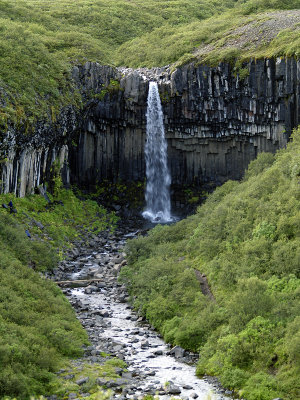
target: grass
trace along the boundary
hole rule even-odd
[[[0,302],[0,362],[1,366],[0,377],[0,397],[9,396],[16,396],[22,398],[28,397],[33,394],[43,394],[55,376],[54,374],[66,358],[80,356],[82,352],[81,346],[87,343],[87,336],[78,322],[70,305],[58,287],[53,283],[42,278],[33,268],[38,271],[54,267],[58,259],[56,252],[44,242],[30,241],[25,234],[23,227],[17,224],[13,216],[0,214],[0,246],[1,250],[0,265],[0,279],[1,283]]]
[[[48,195],[52,201],[51,206],[41,195],[34,195],[24,198],[15,198],[10,194],[0,196],[0,202],[7,204],[11,199],[17,212],[12,214],[7,209],[0,207],[0,280],[1,284],[0,299],[0,397],[28,398],[33,395],[50,393],[56,390],[56,373],[70,357],[74,358],[83,355],[82,346],[88,344],[87,335],[77,319],[71,306],[59,288],[52,282],[43,278],[40,272],[53,269],[63,255],[63,251],[72,239],[84,239],[89,232],[93,234],[105,229],[112,228],[116,219],[91,200],[81,201],[69,190],[62,189],[59,184],[54,189],[55,196]],[[25,229],[31,233],[31,240],[26,236]]]
[[[79,363],[75,361],[65,366],[64,370],[59,374],[58,379],[55,379],[52,384],[52,391],[60,398],[67,398],[70,393],[76,393],[80,399],[82,393],[90,392],[91,396],[91,399],[97,398],[101,392],[107,388],[98,386],[97,378],[99,378],[105,381],[111,381],[121,377],[116,371],[118,369],[126,370],[127,366],[125,362],[119,359],[107,356],[107,360],[104,360],[102,364],[96,363],[91,363],[83,362]],[[88,377],[87,382],[82,385],[79,385],[75,382],[84,377]]]
[[[11,123],[24,133],[30,132],[36,120],[46,118],[55,122],[56,115],[63,106],[71,104],[77,107],[81,107],[81,98],[70,78],[71,65],[82,63],[88,60],[97,61],[102,64],[137,66],[158,66],[178,62],[178,65],[194,59],[193,50],[203,43],[219,45],[225,36],[230,34],[231,30],[249,21],[262,18],[259,14],[265,11],[299,8],[298,1],[271,0],[267,1],[259,0],[238,1],[228,0],[220,3],[214,0],[137,0],[133,1],[119,0],[80,0],[75,2],[70,0],[13,0],[0,0],[0,127],[5,130]],[[240,51],[238,56],[244,58],[280,55],[299,56],[299,31],[290,31],[286,31],[274,39],[272,43],[254,50],[254,53]],[[201,61],[214,63],[221,60],[236,57],[237,53],[226,54],[216,49]]]
[[[60,250],[60,255],[65,246],[71,246],[72,240],[85,240],[86,233],[96,234],[108,228],[113,229],[117,220],[117,218],[114,213],[109,213],[94,201],[89,199],[81,200],[75,195],[73,191],[60,187],[55,196],[48,193],[51,204],[41,195],[30,195],[23,198],[18,198],[11,194],[4,194],[0,195],[0,200],[1,204],[8,204],[11,200],[17,212],[14,216],[14,220],[23,224],[23,233],[26,228],[34,239],[38,239],[37,244],[42,239],[49,244],[49,248],[56,248]],[[7,217],[8,211],[3,208],[0,211],[0,216]],[[42,230],[40,223],[44,227]]]
[[[123,280],[127,282],[136,308],[163,334],[166,341],[201,353],[197,369],[198,375],[209,374],[218,375],[224,385],[248,400],[270,400],[279,397],[289,400],[300,399],[299,373],[300,319],[299,297],[300,291],[300,215],[299,211],[300,189],[300,129],[297,130],[287,148],[275,154],[263,153],[251,163],[242,182],[229,181],[214,192],[198,210],[196,214],[171,226],[157,226],[146,238],[141,237],[130,242],[127,249],[129,266],[122,270]],[[195,269],[206,275],[215,300],[206,295],[196,277]]]

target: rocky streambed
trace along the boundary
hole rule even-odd
[[[188,353],[178,346],[172,348],[163,342],[159,334],[141,317],[134,312],[128,302],[128,296],[125,287],[118,283],[117,277],[121,269],[126,263],[125,255],[122,251],[127,239],[138,234],[133,228],[130,232],[120,229],[112,235],[107,232],[99,235],[90,237],[85,244],[79,241],[70,253],[68,259],[61,263],[52,278],[59,282],[88,334],[91,346],[86,349],[84,358],[75,361],[77,366],[84,363],[104,363],[106,353],[126,361],[127,369],[115,367],[115,372],[118,377],[111,378],[100,376],[96,381],[97,385],[106,389],[112,389],[113,398],[125,399],[130,398],[137,399],[147,395],[156,395],[163,399],[178,397],[183,399],[216,400],[226,400],[231,393],[222,389],[216,380],[209,377],[198,379],[195,375],[195,363],[198,355]],[[90,377],[82,375],[76,382],[78,386],[84,388]],[[82,389],[80,397],[87,397],[91,394]],[[69,400],[79,396],[75,393],[69,393]],[[73,379],[74,375],[64,374],[64,379]],[[64,369],[58,373],[65,373]]]

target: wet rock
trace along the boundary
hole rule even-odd
[[[118,275],[122,267],[121,264],[116,264],[113,268],[112,272],[114,275]]]
[[[187,390],[191,390],[194,388],[192,386],[188,385],[183,385],[183,389]]]
[[[176,346],[172,348],[169,353],[170,355],[174,355],[176,359],[177,358],[181,358],[184,357],[185,353],[185,351],[182,347],[178,346]]]
[[[145,341],[142,341],[141,344],[141,348],[144,349],[148,348],[149,347],[149,343],[146,339]]]
[[[182,393],[181,392],[181,391],[180,387],[173,384],[170,384],[168,388],[167,389],[167,393],[170,394],[174,394],[174,395]]]
[[[122,378],[129,380],[131,380],[133,376],[133,373],[131,372],[122,372]]]
[[[155,376],[156,374],[156,372],[154,371],[150,371],[146,373],[146,376]]]
[[[190,394],[190,397],[194,399],[198,398],[199,397],[197,393],[194,392]]]
[[[119,302],[122,303],[126,303],[127,300],[128,302],[129,297],[125,294],[120,294],[118,297]]]
[[[107,310],[101,310],[98,312],[100,313],[98,314],[104,318],[108,318],[110,315],[109,311]]]

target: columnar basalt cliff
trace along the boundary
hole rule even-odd
[[[168,68],[144,69],[136,70],[103,66],[96,63],[87,63],[82,66],[74,67],[72,75],[77,87],[81,91],[85,104],[82,110],[76,111],[70,107],[62,111],[59,122],[54,125],[41,123],[34,136],[27,137],[12,130],[6,135],[6,147],[2,152],[6,160],[2,164],[2,191],[14,191],[21,196],[47,178],[54,159],[58,155],[64,165],[64,181],[84,185],[94,184],[103,179],[143,180],[145,176],[144,149],[146,125],[146,109],[149,80],[158,81],[163,106],[165,129],[168,142],[168,153],[172,182],[179,184],[210,182],[221,183],[228,179],[239,179],[250,161],[261,151],[273,151],[284,146],[292,129],[300,123],[299,91],[300,79],[300,61],[292,59],[250,61],[241,71],[236,71],[230,65],[221,63],[218,67],[197,66],[190,64],[172,71]]]

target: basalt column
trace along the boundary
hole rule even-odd
[[[74,156],[76,160],[72,169],[72,179],[80,184],[93,183],[103,179],[145,180],[145,170],[144,147],[146,139],[146,112],[148,87],[149,81],[157,81],[163,109],[165,132],[168,143],[168,157],[172,182],[178,184],[202,183],[209,181],[221,183],[229,179],[240,179],[247,165],[262,151],[274,152],[285,145],[292,130],[299,122],[299,87],[300,65],[299,61],[290,59],[251,61],[243,67],[246,72],[240,80],[239,73],[227,64],[221,64],[217,67],[197,66],[190,64],[172,71],[168,68],[131,70],[123,68],[115,69],[90,63],[80,69],[78,73],[79,82],[84,82],[84,88],[94,92],[96,96],[88,102],[82,122],[79,144]],[[117,82],[114,87],[111,82]]]

